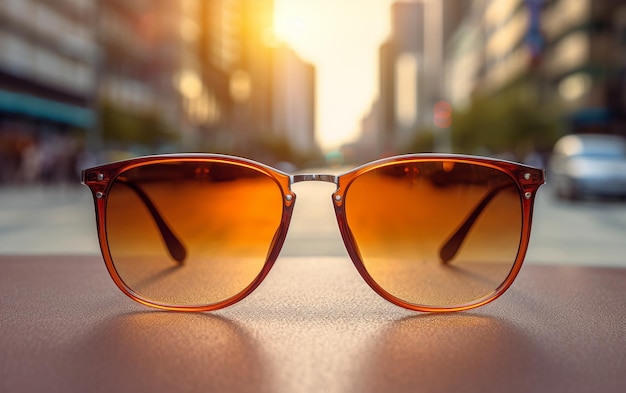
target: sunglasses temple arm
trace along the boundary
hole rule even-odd
[[[136,194],[142,201],[149,211],[157,226],[164,242],[171,257],[177,262],[182,265],[187,256],[187,252],[184,246],[167,224],[152,201],[148,196],[139,186],[132,182],[119,178],[118,177],[117,182],[125,185],[135,192]]]
[[[473,210],[471,213],[454,233],[448,239],[442,246],[439,253],[442,262],[447,264],[455,257],[468,234],[475,222],[482,212],[497,194],[509,186],[510,185],[504,185],[492,189],[480,202]]]

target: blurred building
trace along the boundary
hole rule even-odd
[[[76,132],[84,132],[94,124],[95,116],[91,106],[95,81],[94,65],[98,55],[96,39],[92,28],[95,6],[95,0],[2,0],[0,6],[0,180],[23,180],[28,181],[40,176],[53,177],[66,177],[73,173],[72,155],[77,148],[69,134]]]
[[[382,100],[379,98],[374,101],[369,109],[361,120],[360,129],[361,133],[359,138],[355,143],[354,149],[358,152],[354,153],[358,155],[355,164],[360,163],[364,163],[379,158],[385,154],[381,144],[383,141],[383,137],[380,132],[380,121],[381,117],[380,113]]]
[[[545,99],[558,100],[568,117],[568,131],[624,132],[626,107],[624,98],[626,54],[626,3],[617,0],[475,0],[456,34],[447,47],[448,63],[446,69],[448,83],[446,92],[455,106],[464,108],[472,94],[496,94],[524,80],[532,80]]]
[[[234,135],[230,133],[230,120],[233,114],[234,104],[244,101],[249,94],[250,85],[248,73],[242,74],[238,65],[239,54],[242,50],[237,10],[234,7],[235,1],[201,1],[199,14],[200,20],[200,32],[198,52],[202,66],[202,78],[213,99],[213,115],[211,121],[206,122],[201,128],[202,136],[202,144],[209,150],[230,150],[235,143]],[[233,82],[233,94],[231,94],[231,78]]]
[[[396,2],[391,7],[392,30],[389,38],[379,48],[379,90],[377,100],[363,120],[361,150],[381,155],[407,151],[430,128],[435,140],[443,135],[435,124],[434,113],[437,103],[441,101],[448,107],[463,111],[475,97],[495,97],[515,90],[527,95],[518,99],[535,102],[535,108],[551,107],[544,112],[536,111],[529,123],[540,122],[546,111],[558,111],[565,122],[567,132],[609,132],[626,133],[626,10],[626,4],[620,0],[479,0],[463,2],[448,0],[423,0],[410,2]],[[545,146],[551,137],[547,135],[541,142]],[[541,127],[560,127],[546,123]]]
[[[274,68],[275,76],[273,133],[277,137],[289,142],[292,148],[298,152],[305,153],[313,152],[317,150],[315,138],[315,80],[315,68],[310,64],[302,60],[293,50],[286,46],[280,45],[275,48],[274,55]]]
[[[226,56],[223,49],[230,43],[243,41],[242,35],[225,33],[221,30],[214,34],[214,20],[225,12],[220,1],[180,0],[140,0],[131,2],[119,0],[101,1],[99,12],[100,25],[99,36],[103,55],[100,70],[100,99],[106,111],[111,105],[119,109],[111,114],[119,120],[125,113],[138,121],[130,122],[141,127],[149,134],[135,142],[151,150],[166,147],[170,138],[174,148],[189,151],[204,150],[215,146],[209,134],[216,129],[230,130],[227,119],[232,101],[228,87],[233,65],[223,60]],[[141,131],[119,130],[116,140],[135,136]],[[101,124],[104,134],[120,127],[113,124]],[[227,20],[217,24],[238,31],[233,21]],[[233,57],[239,54],[233,50]],[[240,11],[235,8],[232,13]]]
[[[274,81],[272,28],[273,24],[273,0],[217,0],[201,2],[201,16],[202,22],[200,48],[205,83],[212,89],[218,116],[205,128],[204,137],[209,147],[224,150],[234,150],[253,155],[257,144],[254,140],[261,134],[272,132],[273,116],[273,85]]]
[[[484,30],[481,23],[484,12],[484,5],[480,2],[473,2],[467,11],[464,19],[447,44],[446,51],[448,60],[445,66],[446,78],[448,82],[445,87],[446,97],[455,108],[463,108],[467,107],[474,92],[479,84],[485,57],[484,49],[485,45]]]
[[[101,54],[97,66],[97,100],[96,107],[100,113],[100,121],[96,130],[99,145],[105,142],[105,149],[136,149],[144,145],[149,148],[159,145],[169,132],[174,139],[182,131],[179,126],[184,118],[185,100],[200,87],[194,86],[193,59],[188,58],[189,50],[185,45],[190,33],[184,29],[183,11],[180,3],[164,0],[100,0],[97,4],[97,36]]]
[[[411,138],[412,133],[424,119],[423,115],[424,109],[427,105],[427,96],[431,87],[426,85],[434,80],[427,82],[428,75],[430,65],[425,55],[425,8],[422,2],[397,2],[392,5],[391,14],[391,33],[388,40],[381,49],[380,68],[380,93],[385,98],[381,102],[382,107],[381,118],[382,141],[386,151],[396,151]]]
[[[449,0],[424,0],[418,1],[394,2],[391,8],[391,31],[389,39],[381,45],[379,51],[379,94],[376,102],[364,119],[362,132],[366,136],[364,150],[377,156],[391,154],[407,150],[412,141],[424,130],[433,128],[433,107],[444,98],[444,77],[443,66],[445,59],[444,44],[455,31],[467,7],[467,3]]]
[[[557,91],[564,104],[569,120],[569,130],[575,132],[614,132],[626,134],[626,2],[617,0],[561,0],[546,3],[541,11],[541,25],[546,41],[541,72],[549,86]]]
[[[229,93],[233,104],[229,134],[239,148],[250,149],[251,135],[269,131],[271,122],[271,83],[273,79],[271,68],[271,46],[267,40],[271,30],[273,5],[271,1],[223,0],[213,4],[215,14],[220,18],[215,25],[205,27],[214,31],[214,63],[227,74]]]
[[[272,34],[274,0],[4,0],[0,4],[0,179],[21,177],[22,167],[50,168],[53,155],[72,155],[73,163],[64,163],[65,171],[74,174],[77,159],[85,147],[95,153],[143,154],[167,151],[215,151],[258,157],[264,147],[258,141],[281,131],[288,142],[300,148],[311,143],[314,126],[314,70],[286,49],[277,49]],[[281,70],[286,71],[294,88],[286,86]],[[119,155],[100,155],[99,160],[116,159]],[[39,172],[28,169],[33,179],[40,177]]]
[[[293,50],[277,42],[273,34],[273,0],[218,0],[203,2],[201,14],[203,19],[200,50],[206,85],[213,91],[218,115],[213,122],[203,129],[203,137],[207,147],[221,151],[231,151],[265,160],[277,159],[273,155],[285,153],[280,151],[263,151],[282,148],[278,145],[285,144],[284,149],[302,153],[317,150],[314,137],[315,127],[315,69],[300,58]]]

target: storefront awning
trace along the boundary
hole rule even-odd
[[[87,129],[92,127],[95,118],[93,110],[36,97],[29,95],[0,90],[0,112],[11,113],[54,122]]]

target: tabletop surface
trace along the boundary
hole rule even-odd
[[[0,256],[0,392],[9,392],[339,392],[557,392],[626,392],[626,269],[525,265],[511,289],[493,303],[472,311],[441,315],[410,312],[389,304],[369,289],[347,258],[280,258],[263,284],[245,300],[226,309],[210,313],[185,313],[156,311],[131,301],[116,288],[98,256]]]

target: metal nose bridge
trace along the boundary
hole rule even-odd
[[[338,176],[326,174],[299,174],[290,176],[291,184],[307,181],[316,181],[329,182],[338,185]]]

